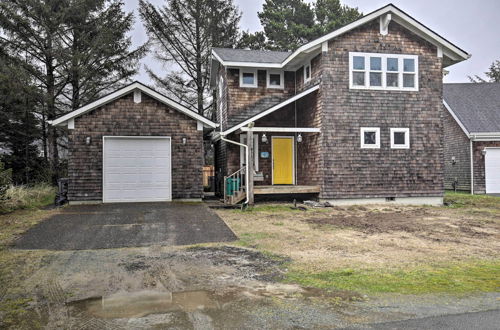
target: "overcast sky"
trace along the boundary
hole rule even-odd
[[[500,0],[478,0],[474,1],[468,0],[393,0],[392,3],[451,42],[470,53],[473,57],[468,60],[449,67],[450,74],[445,77],[445,82],[468,82],[468,76],[477,74],[484,77],[484,73],[494,60],[500,60]],[[263,0],[234,0],[243,15],[240,24],[241,29],[254,32],[262,29],[256,13],[262,10]],[[147,38],[137,12],[138,0],[125,0],[127,11],[135,10],[136,18],[135,27],[132,36],[134,44],[142,44]],[[390,2],[381,0],[342,0],[343,3],[352,7],[356,7],[365,14],[384,6]],[[155,72],[160,73],[169,68],[164,68],[150,56],[142,59],[142,64],[151,67]],[[143,67],[137,79],[145,83],[151,83]],[[148,0],[156,5],[162,5],[165,0]]]

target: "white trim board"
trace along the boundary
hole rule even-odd
[[[389,4],[364,16],[361,18],[343,27],[310,42],[300,47],[286,58],[283,62],[279,63],[240,62],[223,61],[213,49],[212,52],[213,56],[224,66],[252,67],[269,68],[283,68],[300,54],[309,52],[311,49],[322,45],[322,43],[346,33],[356,28],[372,21],[382,16],[390,13],[393,20],[441,49],[444,54],[453,60],[467,60],[471,55],[456,46],[416,20],[398,8],[391,4]]]
[[[136,81],[135,82],[84,106],[77,109],[48,123],[54,126],[58,126],[63,125],[70,120],[80,116],[101,106],[117,99],[134,91],[138,90],[162,103],[171,107],[202,123],[207,127],[216,128],[217,124],[193,111],[146,86]]]
[[[443,104],[448,111],[457,123],[468,138],[470,138],[470,134],[466,128],[451,108],[443,98]]]
[[[319,133],[321,132],[320,128],[313,128],[291,127],[255,127],[251,128],[245,127],[241,127],[241,131],[246,132],[250,131],[257,132],[277,132],[298,133]]]
[[[319,89],[320,85],[316,85],[286,100],[250,118],[246,120],[241,123],[234,126],[221,133],[224,136],[229,134],[263,117],[301,98]]]

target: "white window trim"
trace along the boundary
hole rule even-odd
[[[278,89],[284,89],[284,71],[272,70],[267,70],[267,74],[266,72],[267,78],[267,88]],[[280,85],[271,85],[270,82],[270,75],[273,74],[279,74],[280,76]]]
[[[350,89],[386,90],[393,91],[419,91],[419,72],[418,55],[395,54],[375,53],[371,53],[349,52],[349,83]],[[369,86],[370,70],[370,57],[380,57],[382,62],[382,71],[373,70],[373,72],[382,72],[382,86]],[[398,87],[386,87],[387,60],[387,58],[398,58]],[[365,77],[365,85],[363,86],[353,85],[353,72],[355,71],[359,72],[364,71]],[[363,70],[353,70],[353,56],[363,56],[365,60],[365,69]],[[415,87],[403,87],[403,73],[411,74],[415,74]],[[415,64],[415,72],[404,72],[404,59],[413,59]]]
[[[360,136],[361,148],[368,149],[379,149],[380,147],[380,128],[378,127],[361,127],[360,130]],[[374,144],[365,144],[364,141],[364,133],[367,132],[372,132],[375,131],[376,133],[376,143]]]
[[[312,78],[312,70],[311,61],[309,61],[305,64],[304,65],[303,71],[304,77],[304,83],[305,83],[309,82]],[[306,72],[306,68],[309,67],[309,78],[307,78]]]
[[[390,128],[390,132],[391,146],[392,149],[409,149],[410,147],[410,139],[409,128]],[[397,132],[401,132],[405,133],[405,144],[402,145],[394,143],[394,133],[396,133]]]
[[[258,134],[254,134],[254,170],[257,171],[259,170],[259,150],[258,146],[259,140],[259,136]],[[244,147],[240,147],[240,168],[244,167],[245,161],[245,149]],[[246,133],[240,135],[240,143],[247,144],[245,143],[246,137]]]
[[[239,69],[239,76],[240,87],[255,88],[259,87],[258,86],[258,79],[257,70],[255,69],[248,69],[244,68],[246,69]],[[252,84],[244,84],[243,81],[243,73],[252,73],[254,76],[254,83]]]

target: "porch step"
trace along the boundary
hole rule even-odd
[[[244,199],[246,198],[246,193],[243,191],[235,191],[233,195],[228,197],[228,204],[233,205],[234,205],[240,202]]]

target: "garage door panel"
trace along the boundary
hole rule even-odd
[[[104,149],[104,165],[103,169],[104,173],[104,202],[162,201],[171,200],[171,150],[169,138],[105,138]]]
[[[485,158],[485,173],[486,189],[486,193],[500,193],[500,148],[487,148]]]

